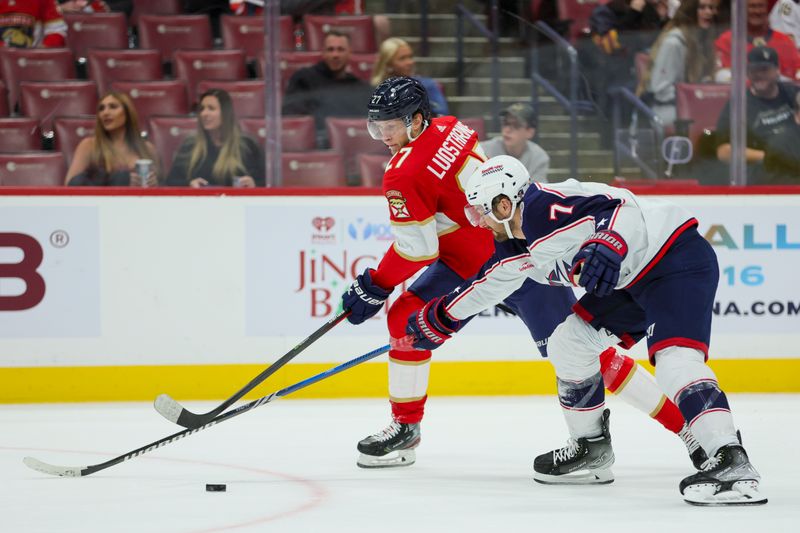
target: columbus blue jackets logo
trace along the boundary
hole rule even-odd
[[[390,208],[392,217],[397,219],[406,218],[411,218],[411,216],[406,205],[406,200],[401,192],[394,190],[386,191],[386,195]]]

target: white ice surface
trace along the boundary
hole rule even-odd
[[[0,533],[135,533],[260,532],[518,532],[558,531],[568,533],[635,532],[800,532],[800,502],[798,446],[800,395],[731,395],[730,401],[750,457],[763,476],[762,487],[771,500],[764,507],[698,508],[683,503],[677,483],[693,470],[680,440],[616,398],[609,398],[612,436],[616,455],[615,482],[608,486],[556,487],[533,483],[531,465],[535,455],[564,444],[566,431],[554,397],[430,398],[423,428],[423,440],[414,466],[388,470],[362,470],[355,466],[357,440],[383,427],[390,418],[385,400],[312,401],[279,400],[157,450],[84,478],[55,478],[30,470],[21,463],[26,454],[63,467],[100,463],[178,431],[147,404],[0,405]],[[227,493],[206,493],[205,483],[227,483]],[[199,413],[213,407],[212,403],[193,403],[186,405]]]

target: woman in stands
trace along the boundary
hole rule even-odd
[[[653,109],[661,118],[665,125],[672,125],[676,119],[675,84],[680,82],[699,83],[712,81],[715,67],[715,55],[714,40],[716,36],[714,29],[720,0],[683,0],[672,20],[668,23],[651,49],[648,70],[640,86],[640,92],[649,92],[653,98]]]
[[[66,185],[107,186],[157,186],[160,166],[156,151],[152,144],[142,139],[138,123],[138,115],[129,97],[125,94],[111,91],[100,99],[97,109],[94,135],[83,139],[76,148],[66,179]],[[146,176],[140,176],[136,171],[138,160],[151,160],[150,170]]]
[[[263,186],[265,179],[265,159],[259,144],[240,130],[229,93],[220,89],[211,89],[201,94],[197,133],[184,140],[177,152],[171,169],[167,178],[167,186],[189,186],[195,188],[209,186],[229,186],[248,187]]]
[[[376,87],[387,78],[399,76],[413,77],[421,83],[427,92],[432,112],[437,115],[449,115],[448,106],[439,84],[433,79],[414,75],[415,65],[413,51],[408,43],[400,38],[392,37],[383,41],[379,48],[377,60],[374,66],[371,80],[371,84]]]

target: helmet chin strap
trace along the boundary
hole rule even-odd
[[[412,131],[412,126],[411,124],[407,125],[406,130],[409,141],[410,142],[414,141],[417,138],[425,131],[428,126],[429,125],[427,120],[423,120],[422,129],[418,135],[417,136],[413,136]]]
[[[515,214],[517,205],[516,203],[512,203],[512,209],[508,217],[501,220],[497,218],[494,214],[494,212],[490,212],[489,215],[496,223],[502,224],[505,229],[507,235],[509,239],[514,239],[516,238],[512,233],[509,222],[511,221]],[[522,212],[522,206],[519,211]]]

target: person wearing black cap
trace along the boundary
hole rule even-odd
[[[779,135],[794,122],[793,110],[798,89],[793,84],[780,82],[779,64],[777,52],[771,47],[755,47],[747,54],[748,64],[747,70],[749,82],[749,88],[746,93],[746,159],[748,166],[748,184],[764,183],[765,179],[764,165],[765,149],[768,142],[773,138]],[[716,133],[718,141],[717,156],[719,160],[728,163],[731,157],[730,132],[730,100],[723,109],[718,120]]]
[[[501,136],[482,142],[481,146],[489,158],[500,155],[509,155],[521,161],[535,181],[546,182],[550,159],[547,153],[539,145],[532,141],[536,133],[536,119],[534,110],[530,105],[523,103],[513,103],[500,113],[502,121]]]

